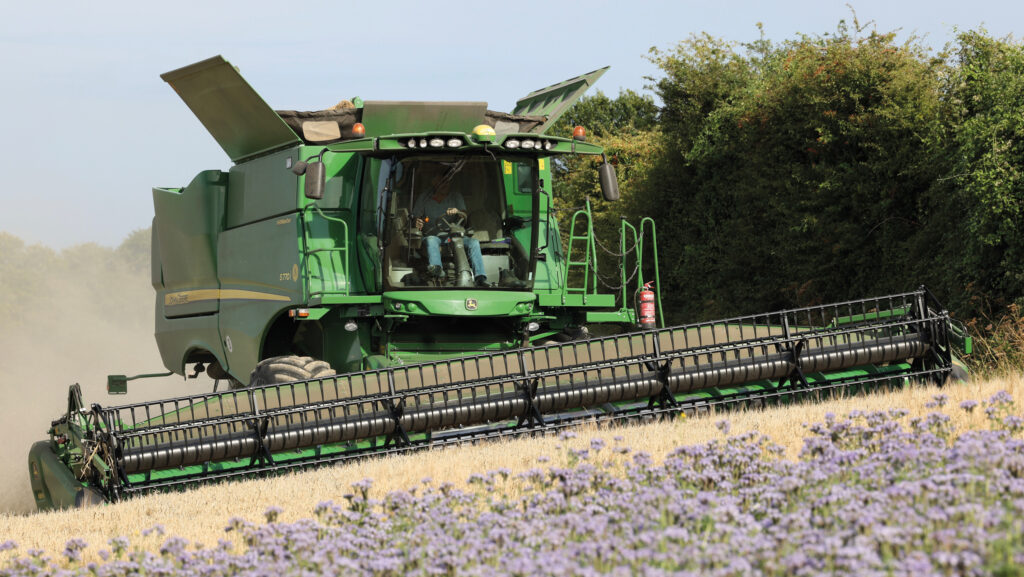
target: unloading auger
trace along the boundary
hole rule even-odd
[[[116,500],[139,493],[193,485],[200,482],[281,471],[363,457],[562,428],[588,421],[609,421],[705,410],[711,406],[803,399],[836,390],[865,390],[917,381],[943,383],[958,372],[957,355],[970,352],[970,339],[924,287],[914,292],[626,334],[453,358],[122,406],[84,406],[77,385],[71,389],[67,414],[52,424],[50,440],[35,444],[30,459],[34,489],[40,505],[63,507]]]

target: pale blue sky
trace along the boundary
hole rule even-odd
[[[852,18],[844,1],[602,2],[337,2],[161,2],[111,2],[6,2],[0,20],[0,108],[5,116],[0,126],[0,231],[59,248],[86,241],[115,246],[132,230],[148,226],[152,215],[151,186],[183,186],[201,169],[228,168],[231,162],[158,74],[220,53],[230,60],[272,107],[279,109],[322,109],[350,96],[392,100],[483,100],[494,110],[511,110],[516,99],[530,91],[609,64],[613,67],[596,86],[612,96],[622,87],[643,91],[646,77],[658,72],[644,57],[650,47],[667,48],[700,31],[728,40],[747,41],[757,38],[756,22],[764,22],[766,35],[773,40],[833,31],[840,19]],[[936,49],[952,38],[953,28],[970,29],[983,24],[993,35],[1019,34],[1024,17],[1024,2],[907,1],[852,1],[862,24],[873,21],[880,32],[900,29],[903,39],[915,33]]]

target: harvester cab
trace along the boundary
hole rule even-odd
[[[119,406],[86,405],[73,386],[65,416],[52,422],[48,440],[34,444],[29,459],[32,486],[40,509],[75,506],[204,482],[339,462],[368,455],[495,438],[596,420],[651,418],[723,405],[815,398],[829,391],[899,386],[918,380],[947,381],[971,341],[927,289],[890,295],[665,328],[662,317],[654,220],[645,217],[637,226],[621,222],[618,285],[611,294],[598,291],[597,256],[589,203],[565,216],[553,210],[551,165],[564,155],[604,156],[601,147],[585,141],[582,129],[564,137],[546,133],[555,120],[603,73],[603,69],[539,90],[519,100],[513,113],[490,112],[484,103],[345,101],[325,112],[273,111],[223,58],[216,57],[163,75],[235,163],[228,171],[204,170],[187,187],[154,189],[152,281],[156,294],[156,340],[166,368],[179,375],[202,373],[234,384],[230,390]],[[606,200],[618,198],[614,168],[604,161],[597,174]],[[132,378],[115,374],[110,392],[122,392]],[[597,336],[586,328],[602,322],[620,330]]]
[[[630,325],[637,319],[624,282],[620,295],[598,294],[596,253],[589,208],[574,215],[568,244],[561,237],[552,195],[552,162],[562,155],[602,155],[602,149],[577,135],[551,136],[544,131],[605,72],[605,68],[541,89],[519,100],[513,113],[491,112],[483,102],[442,102],[344,101],[328,111],[273,111],[227,62],[217,57],[163,75],[236,164],[227,174],[210,170],[182,189],[154,189],[154,286],[157,291],[157,340],[167,368],[182,375],[187,364],[206,363],[208,374],[242,385],[313,375],[313,368],[348,371],[529,346],[586,334],[586,324],[605,322]],[[600,177],[608,197],[617,196],[614,169],[605,162]],[[297,371],[274,362],[273,371],[263,362],[284,357]],[[640,229],[653,247],[654,222]],[[644,269],[637,256],[629,264]]]

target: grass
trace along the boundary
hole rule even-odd
[[[995,320],[985,318],[973,319],[966,324],[969,331],[974,337],[974,351],[968,359],[973,372],[982,376],[1003,375],[1014,372],[1024,365],[1024,311],[1017,303],[1009,305],[1004,314]]]
[[[427,477],[437,484],[446,482],[467,490],[472,475],[505,468],[513,474],[540,466],[571,466],[572,450],[585,450],[596,437],[611,445],[615,437],[622,437],[616,442],[649,453],[657,459],[679,446],[700,444],[723,436],[717,425],[724,417],[713,414],[691,418],[609,429],[589,426],[578,429],[574,438],[555,437],[523,438],[472,446],[465,446],[369,460],[273,478],[209,485],[185,492],[151,495],[116,504],[82,510],[41,513],[27,516],[0,515],[0,542],[13,539],[21,553],[36,548],[57,555],[73,537],[93,545],[84,551],[87,560],[114,536],[129,536],[133,546],[156,551],[166,539],[157,532],[143,533],[158,524],[168,534],[210,546],[227,537],[224,530],[233,517],[259,522],[269,507],[283,507],[276,519],[285,523],[312,517],[317,504],[326,501],[342,502],[355,483],[372,478],[375,496],[416,487]],[[806,404],[728,413],[731,436],[753,431],[764,434],[783,447],[786,459],[795,459],[809,433],[804,424],[822,422],[828,413],[844,415],[854,410],[869,411],[902,408],[909,412],[904,421],[933,412],[935,394],[948,395],[947,406],[956,408],[962,401],[986,399],[1003,389],[1016,399],[1024,399],[1024,373],[1003,371],[999,375],[942,388],[915,386],[892,392],[836,399],[818,404]],[[987,428],[986,417],[981,411],[948,410],[954,430],[963,431]],[[14,552],[0,553],[0,563]],[[520,489],[510,487],[512,499]]]

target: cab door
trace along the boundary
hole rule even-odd
[[[382,238],[387,189],[390,176],[392,161],[368,157],[363,161],[362,176],[360,188],[358,226],[356,246],[357,260],[367,293],[379,294],[383,291]]]

